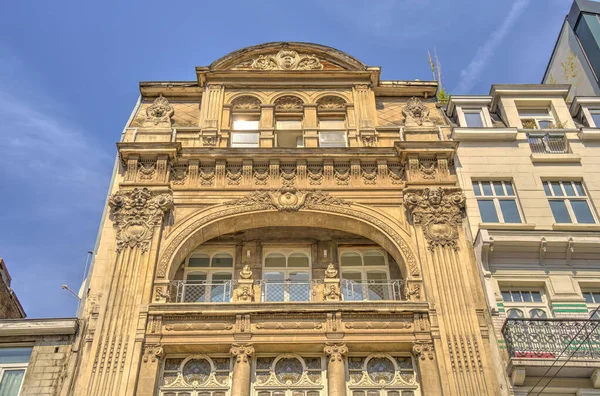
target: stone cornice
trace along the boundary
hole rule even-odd
[[[7,320],[0,320],[0,337],[13,336],[34,336],[57,335],[70,335],[75,334],[78,328],[78,320],[75,318],[71,318],[57,319],[53,318],[51,319],[29,319]]]
[[[124,162],[132,155],[155,157],[158,155],[167,155],[169,159],[173,159],[181,149],[181,142],[167,142],[163,143],[153,142],[118,142],[117,147],[119,155]]]

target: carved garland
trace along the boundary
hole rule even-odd
[[[400,234],[387,224],[374,216],[351,209],[351,203],[341,199],[332,197],[325,192],[312,190],[302,190],[302,198],[291,191],[297,191],[292,187],[278,190],[264,190],[256,191],[242,198],[226,203],[227,209],[212,213],[193,222],[180,233],[175,238],[166,248],[158,264],[157,277],[164,278],[169,264],[178,246],[194,232],[206,224],[225,217],[249,212],[264,210],[297,211],[301,209],[321,210],[325,212],[342,214],[361,219],[378,227],[390,236],[398,245],[403,254],[411,276],[420,276],[419,266],[413,253]]]
[[[415,223],[422,225],[423,231],[429,245],[429,250],[433,250],[437,246],[443,247],[448,246],[458,251],[458,227],[462,221],[461,216],[461,210],[464,206],[465,201],[465,197],[461,189],[444,189],[440,187],[436,189],[410,190],[405,192],[405,197],[404,204],[412,213]]]
[[[116,249],[120,252],[125,247],[133,248],[138,247],[145,253],[148,249],[149,245],[154,233],[154,228],[162,222],[164,213],[171,209],[173,205],[172,194],[168,193],[156,195],[146,188],[141,189],[137,188],[131,190],[119,191],[111,196],[108,201],[117,231],[116,237],[117,241]]]

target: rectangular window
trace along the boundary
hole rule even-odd
[[[302,121],[298,119],[295,120],[290,119],[286,120],[276,120],[276,147],[291,148],[304,147],[302,127]]]
[[[320,129],[319,134],[319,147],[346,147],[347,145],[345,121],[341,119],[331,119],[327,120],[319,120],[319,127]]]
[[[464,109],[463,112],[467,128],[468,127],[484,127],[483,115],[483,111],[480,109]]]
[[[235,119],[233,122],[233,130],[238,131],[243,131],[258,130],[259,128],[259,122],[260,121],[256,120]]]
[[[555,121],[548,108],[522,108],[518,110],[521,120],[524,129],[547,129],[555,127]]]
[[[0,395],[12,396],[16,396],[19,394],[26,368],[31,356],[32,348],[23,347],[21,348],[0,348]]]
[[[590,314],[593,319],[600,319],[600,310],[596,311],[596,310],[600,305],[600,289],[582,289],[582,294],[586,301],[586,305]]]
[[[522,223],[521,215],[517,203],[517,198],[513,187],[511,181],[473,181],[473,189],[476,197],[482,220],[485,223]]]
[[[590,110],[589,113],[590,111],[591,118],[593,122],[593,125],[589,125],[591,126],[589,127],[600,128],[600,110]]]
[[[590,203],[586,194],[582,183],[577,181],[544,181],[544,190],[548,199],[556,223],[568,223],[591,224],[595,224],[596,220],[591,208]]]
[[[533,289],[529,290],[525,289],[518,290],[514,289],[506,289],[501,291],[507,318],[511,319],[526,318],[547,318],[549,312],[542,290],[538,289]]]

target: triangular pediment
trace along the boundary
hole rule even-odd
[[[327,46],[309,43],[281,42],[275,42],[245,48],[231,53],[210,64],[210,70],[214,71],[237,70],[280,71],[363,71],[367,68],[363,63],[343,52]]]

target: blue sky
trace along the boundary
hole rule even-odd
[[[194,80],[194,66],[207,65],[223,55],[246,46],[273,41],[310,41],[344,50],[369,65],[381,66],[383,79],[431,80],[426,51],[436,47],[442,66],[444,85],[453,94],[487,94],[492,83],[539,83],[563,21],[571,5],[571,0],[375,0],[370,2],[353,0],[256,1],[99,1],[91,2],[78,0],[24,1],[4,2],[0,30],[0,146],[3,161],[0,170],[0,256],[5,259],[17,293],[29,317],[74,316],[78,301],[60,288],[65,283],[77,291],[81,283],[87,252],[93,248],[115,156],[115,143],[139,95],[138,82],[156,80]]]

